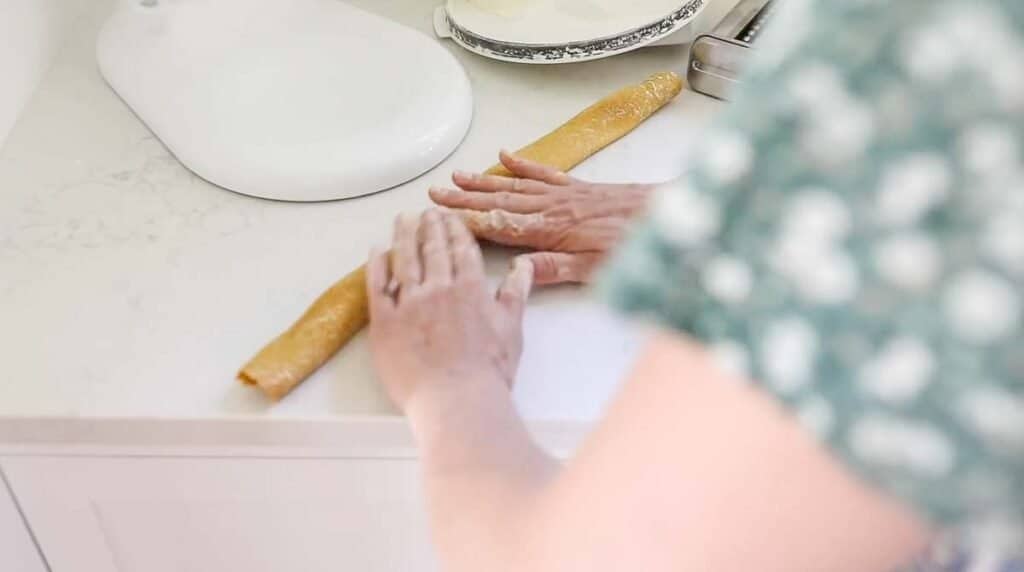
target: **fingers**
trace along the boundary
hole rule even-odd
[[[459,217],[452,213],[444,213],[443,218],[451,251],[451,259],[454,276],[458,279],[465,279],[482,278],[484,274],[484,264],[480,247],[470,231]]]
[[[422,270],[420,261],[418,239],[418,231],[419,221],[418,217],[407,215],[400,215],[395,222],[393,242],[392,271],[400,286],[411,287],[419,284],[422,280]]]
[[[499,288],[497,295],[498,302],[514,317],[521,318],[525,308],[526,301],[529,296],[533,282],[533,266],[529,259],[524,257],[517,257],[514,262],[512,270]]]
[[[537,195],[543,194],[551,190],[548,183],[541,181],[520,178],[506,177],[493,175],[479,174],[456,171],[452,177],[453,182],[459,187],[466,191],[487,192],[504,192]]]
[[[451,282],[453,270],[448,234],[440,212],[434,208],[426,211],[421,217],[419,230],[420,234],[422,259],[423,279],[423,284],[446,284]]]
[[[529,195],[505,192],[472,192],[434,187],[429,190],[429,196],[436,204],[451,208],[476,210],[480,211],[493,210],[503,210],[514,213],[521,213],[525,214],[542,211],[552,203],[551,199],[547,197],[538,195]]]
[[[569,185],[574,179],[560,170],[515,155],[503,149],[499,155],[500,162],[517,177],[539,181],[558,186]]]
[[[529,259],[533,269],[533,284],[544,285],[563,283],[581,283],[589,281],[592,273],[601,260],[601,255],[597,253],[576,253],[539,252],[522,255],[518,258]]]
[[[539,213],[525,214],[511,213],[501,210],[480,211],[462,209],[454,211],[476,237],[503,245],[542,248],[540,241],[545,230],[545,218]]]
[[[388,253],[378,248],[374,248],[369,257],[366,270],[366,280],[371,316],[377,317],[394,308],[393,294],[390,290],[389,285],[391,280]]]

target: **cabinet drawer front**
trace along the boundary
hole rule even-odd
[[[13,500],[8,491],[4,481],[0,480],[0,570],[26,572],[45,572],[45,567],[36,549]]]
[[[54,572],[133,572],[223,572],[230,569],[252,572],[361,570],[365,571],[434,571],[416,462],[411,460],[367,460],[18,457],[2,459],[2,464]]]

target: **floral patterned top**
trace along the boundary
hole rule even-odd
[[[988,562],[993,570],[1024,570],[1024,104],[1024,2],[1017,0],[784,0],[736,98],[711,129],[703,152],[686,176],[659,192],[649,214],[614,260],[602,284],[604,294],[620,309],[648,313],[706,343],[722,364],[759,380],[856,471],[949,528],[958,546],[939,547],[924,569],[965,569]]]

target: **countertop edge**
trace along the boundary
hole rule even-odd
[[[0,456],[51,456],[178,457],[206,457],[344,459],[414,459],[418,456],[414,440],[403,418],[395,416],[348,416],[336,419],[266,418],[226,418],[211,419],[11,417],[0,418]],[[543,448],[560,458],[575,449],[592,425],[585,422],[563,421],[532,421],[527,424],[533,437]]]

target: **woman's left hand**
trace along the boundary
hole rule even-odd
[[[455,210],[478,238],[505,245],[532,249],[538,252],[521,255],[533,264],[535,284],[590,281],[595,270],[617,245],[632,222],[645,208],[654,185],[593,183],[577,179],[545,165],[502,152],[499,160],[515,177],[508,177],[456,172],[452,180],[459,189],[432,188],[429,193],[432,200],[439,205]]]
[[[398,407],[405,412],[414,399],[439,393],[464,390],[466,385],[492,383],[509,387],[515,376],[522,348],[522,317],[532,281],[532,264],[520,259],[495,295],[488,286],[480,248],[462,221],[453,214],[430,210],[418,218],[401,217],[396,221],[390,265],[387,253],[374,253],[368,263],[367,282],[371,311],[370,337],[375,368],[383,384]]]

